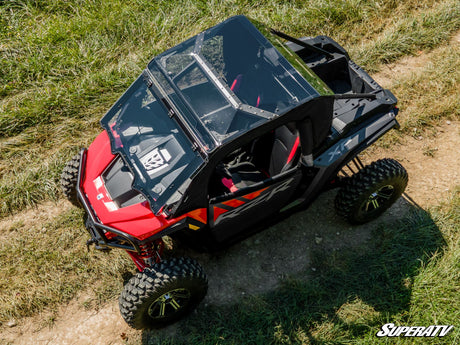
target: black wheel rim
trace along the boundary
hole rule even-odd
[[[376,191],[372,193],[366,201],[361,205],[360,212],[363,214],[367,214],[372,213],[387,206],[390,200],[394,193],[394,187],[391,185],[387,185],[380,188]]]
[[[157,319],[166,318],[171,316],[181,311],[188,303],[190,299],[190,293],[187,289],[179,288],[167,292],[162,295],[153,302],[148,309],[148,313],[150,317]]]

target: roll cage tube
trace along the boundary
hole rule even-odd
[[[301,147],[301,162],[305,165],[309,167],[313,167],[313,152],[314,144],[312,135],[313,131],[311,119],[307,117],[303,120],[297,123],[297,128],[299,132],[299,136]]]
[[[94,244],[96,245],[96,249],[100,249],[109,248],[109,247],[123,249],[128,251],[140,253],[139,241],[131,236],[119,230],[107,226],[99,222],[90,204],[81,188],[82,180],[84,172],[83,167],[86,163],[87,152],[85,148],[81,150],[81,155],[76,186],[77,196],[86,212],[88,216],[88,220],[85,222],[85,226],[92,238],[86,242],[87,246]],[[123,241],[129,244],[123,244],[114,239],[108,239],[104,232],[105,231],[110,232],[122,238]]]
[[[143,71],[143,76],[146,83],[148,87],[152,90],[154,94],[161,95],[160,99],[168,110],[169,117],[175,120],[189,138],[193,144],[192,149],[194,150],[199,149],[199,153],[205,161],[209,158],[203,144],[191,128],[180,112],[169,97],[167,93],[157,81],[153,75],[148,68]],[[177,89],[173,83],[171,83],[170,87],[173,87],[176,93],[181,97],[183,97]],[[162,73],[168,78],[160,66],[156,65]]]
[[[326,56],[327,60],[333,59],[335,57],[331,53],[323,49],[313,45],[304,42],[298,39],[281,32],[274,29],[270,29],[271,33],[285,39],[305,48],[313,52],[319,53],[325,56]]]

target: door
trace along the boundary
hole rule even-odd
[[[230,154],[220,162],[208,189],[216,194],[210,194],[210,202],[208,212],[208,216],[211,232],[217,241],[221,242],[238,235],[252,227],[263,220],[268,220],[289,202],[301,181],[302,174],[298,164],[300,156],[300,143],[297,130],[293,124],[286,124],[255,139],[248,146],[240,148]]]
[[[222,242],[235,236],[239,235],[263,220],[273,218],[274,215],[290,201],[301,180],[301,173],[299,168],[295,167],[290,170],[283,173],[275,177],[240,190],[227,196],[214,198],[210,200],[208,212],[209,223],[212,234],[218,242]]]

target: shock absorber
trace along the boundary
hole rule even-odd
[[[147,266],[150,266],[161,261],[161,256],[163,252],[164,248],[164,243],[162,239],[157,239],[157,240],[140,245],[141,252],[139,256],[142,258]]]

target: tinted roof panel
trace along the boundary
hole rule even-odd
[[[203,145],[211,150],[214,146],[241,134],[309,100],[324,94],[324,90],[317,91],[305,77],[296,70],[280,51],[244,16],[236,16],[170,49],[153,59],[149,66],[150,70],[160,70],[170,85],[164,87],[172,90],[168,92],[189,124],[205,139]],[[311,73],[309,78],[318,79],[305,65],[301,67]],[[209,133],[214,139],[214,144],[206,138]]]

